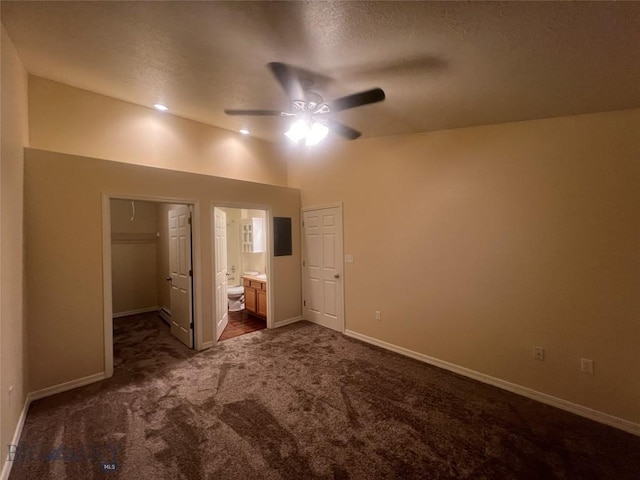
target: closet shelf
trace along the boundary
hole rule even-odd
[[[140,244],[157,243],[157,237],[156,233],[112,233],[111,238],[112,244]]]

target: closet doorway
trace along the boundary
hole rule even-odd
[[[156,318],[161,326],[163,321],[169,326],[163,326],[175,339],[189,348],[197,347],[199,337],[195,312],[194,271],[193,264],[197,262],[193,245],[197,237],[194,233],[196,204],[174,200],[170,202],[159,199],[122,198],[103,196],[103,229],[103,258],[105,277],[105,368],[109,376],[113,370],[114,328],[136,331],[143,328],[143,324],[149,324],[149,317]],[[131,324],[140,321],[138,326]],[[142,332],[139,338],[145,338]]]

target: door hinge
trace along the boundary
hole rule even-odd
[[[303,267],[307,266],[306,265],[306,261],[303,260]]]
[[[302,222],[302,227],[306,226],[305,225],[305,223],[303,220]]]
[[[303,301],[303,306],[307,307],[306,306],[306,300]]]
[[[189,271],[189,276],[192,277],[193,277],[193,271],[191,268]]]
[[[192,219],[190,216],[188,219],[188,224],[191,225],[192,223]]]
[[[190,324],[190,328],[193,329],[194,327],[194,322],[191,322]]]

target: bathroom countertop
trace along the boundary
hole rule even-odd
[[[242,275],[241,278],[259,282],[265,282],[267,281],[267,277],[266,276],[254,275]]]

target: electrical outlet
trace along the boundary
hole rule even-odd
[[[545,355],[545,350],[543,347],[539,346],[534,346],[533,351],[533,358],[540,361],[544,361]]]
[[[592,374],[594,373],[594,361],[591,359],[585,358],[581,358],[581,370],[583,373]]]
[[[381,320],[381,313],[380,311],[376,311],[375,314],[375,319],[377,320]]]

